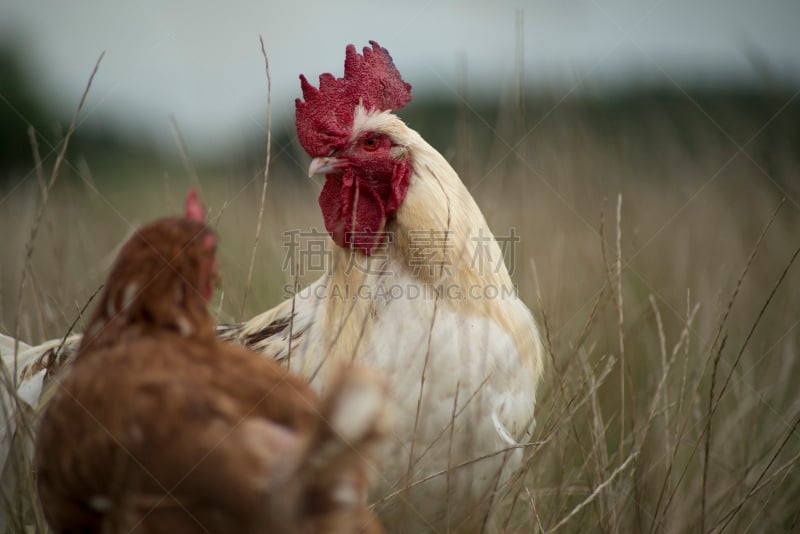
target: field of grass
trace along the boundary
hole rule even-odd
[[[508,519],[513,531],[628,532],[790,532],[800,528],[800,266],[793,264],[800,242],[800,102],[779,90],[738,98],[723,94],[686,95],[643,91],[632,97],[560,100],[545,97],[488,108],[461,102],[434,121],[435,104],[409,109],[408,121],[451,160],[476,198],[496,235],[508,235],[512,228],[521,240],[508,256],[521,297],[535,313],[546,339],[548,365],[537,405],[537,424],[528,477]],[[34,172],[20,187],[12,183],[0,194],[0,226],[5,230],[0,265],[0,331],[33,343],[63,335],[77,319],[76,331],[86,323],[79,313],[103,281],[119,244],[142,222],[179,211],[186,188],[196,182],[221,236],[220,251],[224,281],[212,308],[221,321],[241,320],[278,303],[292,277],[284,271],[286,230],[323,227],[315,199],[321,184],[304,178],[306,161],[277,139],[251,287],[246,284],[259,210],[263,169],[219,166],[192,171],[156,161],[114,163],[70,154],[39,224],[18,315],[19,288],[42,192]]]

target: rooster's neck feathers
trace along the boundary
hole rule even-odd
[[[501,252],[480,210],[457,174],[444,157],[392,112],[372,112],[359,105],[356,109],[351,139],[357,138],[362,132],[369,131],[383,134],[390,138],[395,146],[393,152],[397,158],[409,158],[412,171],[408,192],[394,219],[387,223],[387,228],[393,231],[394,244],[387,245],[403,264],[413,263],[417,239],[430,232],[437,237],[436,244],[442,247],[451,264],[436,272],[426,269],[414,270],[424,283],[449,282],[466,287],[471,284],[493,284],[498,287],[511,288],[511,282],[507,269],[500,259]],[[350,254],[348,250],[338,250],[339,254]],[[475,247],[486,247],[485,251]]]

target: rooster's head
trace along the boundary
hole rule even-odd
[[[411,100],[411,85],[403,81],[387,50],[371,40],[372,48],[366,47],[360,55],[352,44],[347,46],[343,78],[337,78],[328,72],[319,77],[319,88],[314,87],[304,76],[300,76],[303,99],[296,99],[296,127],[300,143],[312,158],[309,175],[324,174],[326,178],[319,200],[327,230],[339,247],[357,249],[368,255],[385,241],[385,225],[400,206],[407,192],[411,170],[406,151],[390,129],[381,128],[380,117],[403,107]]]

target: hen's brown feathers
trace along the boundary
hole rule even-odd
[[[221,342],[214,335],[214,323],[206,308],[206,291],[216,272],[215,235],[200,221],[185,219],[164,219],[139,230],[121,250],[76,359],[42,417],[36,447],[39,492],[47,520],[56,532],[380,532],[380,527],[364,506],[370,466],[365,448],[383,435],[384,387],[377,379],[364,379],[360,372],[345,375],[322,402],[306,384],[275,362],[256,355],[242,347]],[[361,416],[357,433],[341,437],[335,421],[346,420],[347,396],[362,391],[372,392],[373,412]]]
[[[261,521],[253,510],[258,509],[270,482],[267,474],[286,451],[256,440],[268,433],[258,426],[274,427],[276,437],[288,432],[299,434],[310,432],[316,422],[317,397],[306,386],[281,368],[238,347],[189,339],[172,332],[156,332],[122,345],[89,353],[82,353],[44,417],[38,440],[39,485],[45,506],[58,501],[56,515],[85,516],[86,521],[96,521],[98,525],[113,517],[113,522],[144,516],[159,496],[169,497],[155,509],[167,504],[171,514],[182,513],[187,521],[209,509],[226,519],[220,522],[210,518],[202,523],[211,531],[250,531]],[[120,510],[112,514],[86,508],[93,502],[107,500]],[[53,525],[63,524],[61,517],[53,517]],[[275,451],[275,457],[266,456],[261,450]],[[159,522],[158,513],[150,521]]]
[[[211,230],[202,222],[185,218],[172,218],[156,221],[138,230],[121,249],[81,344],[80,352],[120,342],[119,335],[135,337],[148,328],[167,329],[206,339],[213,336],[214,322],[206,308],[216,279],[215,266],[216,238]]]

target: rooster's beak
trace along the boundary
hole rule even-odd
[[[347,163],[343,160],[332,157],[318,157],[312,159],[308,172],[309,177],[322,174],[330,174],[335,172]]]

